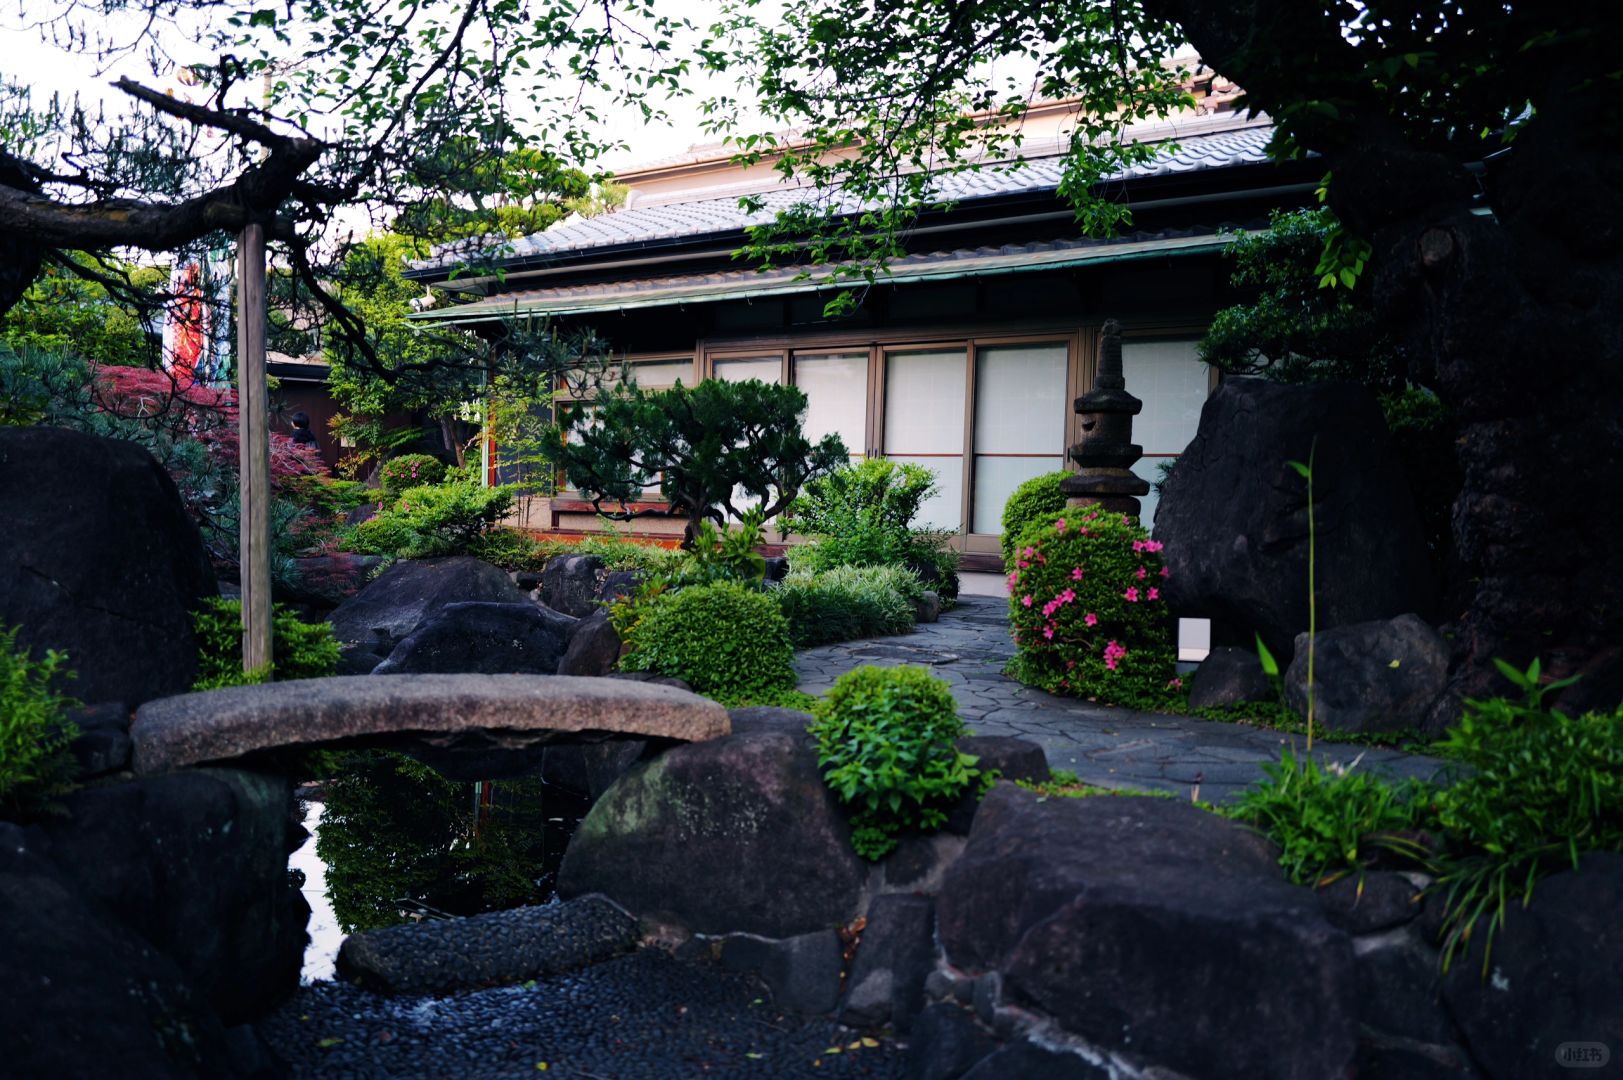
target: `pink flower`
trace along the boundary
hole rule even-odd
[[[1052,640],[1054,636],[1055,630],[1054,624],[1050,623],[1043,629],[1043,635],[1047,640]]]
[[[1167,685],[1169,689],[1181,689],[1183,685],[1180,678],[1175,677],[1169,681]]]
[[[1139,598],[1139,590],[1135,587],[1129,587],[1123,594],[1125,599],[1129,602],[1138,602]]]
[[[1029,609],[1033,603],[1033,595],[1027,594],[1022,599],[1022,604]]]
[[[1145,549],[1145,542],[1141,540],[1136,540],[1131,544],[1132,548],[1135,553],[1142,553]]]
[[[1099,620],[1096,614],[1092,612],[1090,612],[1085,615],[1084,621],[1087,626],[1090,627],[1096,626]]]
[[[1125,658],[1128,651],[1115,640],[1110,640],[1102,653],[1108,670],[1115,671],[1120,660]]]
[[[1159,591],[1157,587],[1152,587],[1148,591],[1147,598],[1150,602],[1159,599]]]
[[[1145,580],[1147,576],[1147,571],[1144,566],[1140,566],[1135,573],[1138,580]]]
[[[1067,588],[1055,598],[1061,604],[1073,602],[1076,597],[1074,590]]]
[[[1151,553],[1158,553],[1164,549],[1164,544],[1154,540],[1146,540],[1144,550]]]
[[[1081,566],[1074,568],[1071,574],[1071,579],[1075,581],[1082,581],[1085,572]]]
[[[1019,574],[1017,570],[1009,573],[1007,580],[1008,591],[1012,593],[1018,584],[1019,578]]]
[[[1019,569],[1024,569],[1029,568],[1031,564],[1025,560],[1017,560],[1017,565]]]
[[[1064,533],[1068,527],[1067,521],[1062,517],[1055,521],[1055,530],[1060,533]]]
[[[1025,557],[1029,558],[1035,554],[1035,548],[1028,546],[1024,548],[1022,553]]]
[[[1159,577],[1165,578],[1169,576],[1169,569],[1163,565],[1159,572]]]

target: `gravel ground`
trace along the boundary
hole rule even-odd
[[[593,1080],[673,1080],[685,1077],[787,1078],[798,1077],[899,1077],[905,1053],[890,1038],[862,1047],[856,1034],[828,1020],[781,1013],[756,981],[704,964],[679,961],[656,949],[646,950],[567,975],[448,997],[381,997],[344,983],[322,982],[304,986],[281,1008],[258,1025],[259,1034],[290,1066],[294,1076],[492,1078],[542,1075]]]

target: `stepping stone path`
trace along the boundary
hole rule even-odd
[[[731,732],[727,711],[719,704],[678,688],[628,680],[562,676],[463,674],[414,674],[383,677],[367,675],[292,681],[182,695],[151,702],[138,709],[131,732],[135,773],[152,773],[270,753],[336,744],[378,746],[411,751],[519,754],[540,745],[615,737],[658,738],[692,742],[720,737]]]
[[[1019,736],[1042,745],[1052,769],[1073,771],[1085,782],[1101,786],[1165,790],[1215,803],[1229,800],[1262,776],[1261,764],[1279,761],[1281,748],[1292,744],[1300,756],[1306,739],[1301,735],[1246,725],[1104,706],[1078,699],[1055,696],[1020,683],[1001,672],[1015,651],[1009,631],[1004,599],[965,595],[934,624],[922,624],[906,636],[847,642],[800,651],[796,656],[800,691],[825,692],[840,675],[861,665],[925,664],[950,685],[962,717],[975,734]],[[1431,777],[1445,765],[1441,760],[1391,748],[1315,741],[1314,757],[1322,763],[1359,761],[1358,767],[1397,776]]]

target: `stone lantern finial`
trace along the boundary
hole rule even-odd
[[[1120,326],[1116,320],[1107,320],[1102,327],[1100,354],[1093,388],[1074,401],[1074,409],[1082,418],[1082,440],[1069,450],[1069,456],[1081,466],[1080,473],[1068,477],[1060,484],[1071,506],[1097,505],[1106,509],[1138,516],[1141,510],[1140,497],[1149,492],[1149,482],[1131,473],[1130,467],[1143,456],[1142,447],[1132,443],[1132,417],[1142,410],[1142,402],[1125,390],[1121,350]]]

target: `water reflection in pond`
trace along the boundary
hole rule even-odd
[[[450,781],[405,755],[372,750],[342,755],[319,794],[322,801],[313,849],[324,869],[325,894],[337,925],[346,933],[393,925],[412,918],[466,915],[544,902],[553,896],[558,867],[569,839],[588,806],[586,797],[533,776],[477,784]]]

